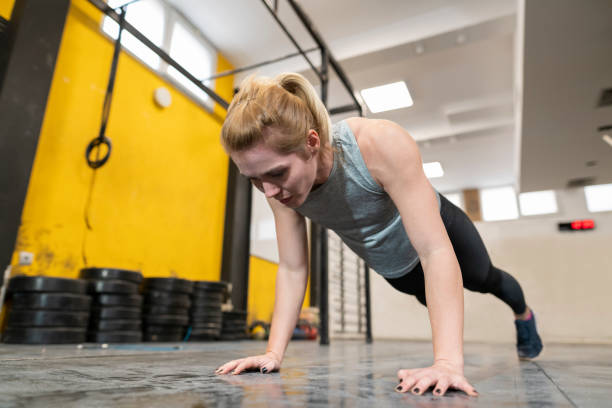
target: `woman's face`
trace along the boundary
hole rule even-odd
[[[263,141],[246,150],[233,152],[229,155],[237,166],[241,174],[249,178],[253,185],[264,193],[266,197],[274,199],[291,208],[297,208],[303,203],[311,190],[316,177],[317,165],[316,160],[318,148],[318,134],[314,143],[309,136],[304,146],[306,150],[303,154],[297,153],[284,154],[276,152]],[[279,131],[273,128],[269,128],[264,131],[264,138],[282,137]]]

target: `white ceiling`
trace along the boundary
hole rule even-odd
[[[532,122],[515,120],[515,94],[520,97],[522,92],[515,91],[515,52],[517,28],[517,0],[388,0],[375,2],[371,0],[303,0],[299,2],[345,71],[355,90],[400,80],[406,81],[414,100],[413,107],[368,116],[396,121],[409,131],[419,143],[424,161],[440,161],[445,171],[444,177],[431,180],[433,185],[442,192],[521,183],[531,190],[558,187],[564,183],[553,184],[550,179],[540,179],[537,156],[522,152],[515,132],[531,134],[525,127]],[[231,0],[222,2],[209,0],[167,0],[195,24],[217,49],[238,68],[295,52],[295,48],[273,19],[260,0]],[[303,48],[307,49],[316,46],[285,0],[278,0],[280,17]],[[257,69],[258,74],[271,75],[286,71],[302,71],[316,86],[317,80],[301,57]],[[336,78],[332,76],[328,106],[332,108],[349,103],[351,99]],[[320,57],[316,51],[308,54],[317,66]],[[571,2],[575,0],[537,0],[544,2]],[[526,99],[524,106],[537,111]],[[247,75],[237,75],[237,83]],[[339,120],[351,114],[332,118]],[[425,51],[417,54],[417,46]],[[530,49],[531,54],[537,54],[538,50]],[[524,140],[521,146],[530,146]]]

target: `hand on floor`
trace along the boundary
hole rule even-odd
[[[279,370],[280,368],[280,362],[275,354],[271,352],[269,352],[263,355],[259,355],[231,361],[223,365],[216,370],[214,374],[228,374],[231,370],[233,375],[238,374],[246,370],[259,370],[264,374]]]
[[[405,392],[410,391],[415,395],[422,395],[431,385],[435,386],[433,394],[437,396],[443,396],[448,388],[462,390],[467,394],[471,396],[477,396],[479,395],[471,384],[467,380],[464,376],[462,367],[458,367],[448,362],[436,362],[432,367],[412,369],[400,369],[397,374],[400,382],[396,389],[399,392]]]

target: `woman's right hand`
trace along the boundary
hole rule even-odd
[[[226,374],[230,372],[235,375],[247,370],[260,370],[260,372],[264,374],[279,370],[281,362],[275,352],[267,352],[266,354],[249,357],[228,362],[218,368],[215,372],[215,374]]]

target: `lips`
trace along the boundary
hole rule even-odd
[[[290,197],[284,199],[278,200],[283,204],[287,204],[291,199],[291,195]]]

